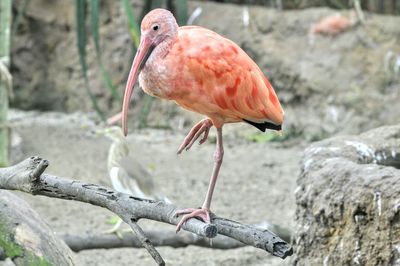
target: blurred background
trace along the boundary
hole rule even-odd
[[[392,110],[397,95],[398,75],[398,24],[394,15],[400,12],[400,4],[395,1],[360,1],[360,10],[364,11],[365,21],[360,23],[358,15],[352,15],[353,1],[218,1],[187,2],[183,1],[93,1],[59,2],[33,0],[29,1],[13,1],[10,58],[9,68],[14,80],[11,107],[24,110],[57,111],[70,113],[76,111],[95,112],[100,120],[117,113],[121,108],[121,98],[128,73],[139,39],[141,18],[152,8],[163,6],[173,10],[181,25],[185,25],[191,15],[190,23],[210,28],[238,43],[258,64],[273,84],[287,112],[286,129],[288,134],[304,134],[306,138],[313,140],[323,138],[337,132],[354,133],[388,122],[395,121],[398,113]],[[146,97],[140,90],[136,90],[132,123],[139,127],[155,127],[174,128],[178,125],[188,125],[192,123],[189,114],[171,103]],[[310,36],[310,29],[322,19],[339,12],[353,23],[338,34]]]
[[[121,111],[123,90],[140,37],[140,21],[149,10],[158,7],[170,8],[180,25],[199,25],[213,30],[237,43],[260,67],[275,89],[286,114],[283,133],[279,135],[272,132],[262,134],[247,125],[225,125],[226,154],[213,205],[214,211],[222,216],[249,223],[265,221],[282,226],[294,232],[296,228],[294,192],[304,149],[313,142],[340,135],[357,134],[381,126],[399,123],[400,107],[400,0],[223,0],[219,1],[123,0],[118,1],[84,0],[53,1],[47,0],[0,0],[0,165],[7,165],[37,154],[51,161],[49,172],[110,186],[107,170],[107,154],[110,143],[106,138],[92,133],[107,124],[107,119]],[[177,158],[175,152],[190,127],[202,117],[182,109],[172,102],[152,98],[135,88],[128,124],[133,130],[128,139],[132,155],[154,176],[155,185],[173,202],[181,206],[200,205],[207,187],[215,139],[212,131],[209,143]],[[106,230],[111,213],[78,203],[53,201],[21,195],[30,201],[33,206],[58,233],[76,233]],[[175,265],[289,265],[291,260],[281,261],[253,248],[243,248],[227,251],[217,251],[196,247],[178,249],[160,248],[167,262]],[[78,265],[148,265],[151,261],[143,250],[113,249],[108,251],[84,251],[76,255]],[[146,223],[144,227],[153,228],[156,224]]]

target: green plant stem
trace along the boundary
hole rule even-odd
[[[5,167],[8,163],[8,129],[7,124],[8,102],[8,92],[10,88],[7,87],[12,83],[5,74],[6,73],[0,73],[0,167]],[[3,64],[5,66],[4,71],[8,71],[7,68],[10,62],[10,45],[11,23],[11,12],[12,0],[1,0],[0,3],[0,64]]]
[[[18,7],[17,13],[14,20],[12,24],[11,37],[11,43],[12,43],[14,36],[15,36],[22,19],[24,15],[28,2],[28,0],[24,0]]]
[[[152,0],[145,0],[143,1],[144,3],[144,7],[143,5],[142,11],[140,17],[140,22],[144,17],[152,8]]]
[[[150,10],[151,10],[162,7],[163,1],[161,0],[151,0],[150,3],[151,1],[151,6]]]
[[[76,18],[77,36],[77,40],[79,55],[79,59],[83,74],[85,83],[85,88],[91,100],[94,109],[99,116],[102,121],[106,121],[106,118],[101,110],[98,105],[96,98],[91,91],[89,81],[87,74],[86,51],[86,34],[85,30],[86,4],[85,0],[76,0]]]
[[[342,2],[338,0],[331,0],[331,4],[335,7],[339,9],[345,9],[347,8],[346,4],[345,4]]]
[[[136,49],[139,45],[140,41],[140,29],[139,25],[134,16],[134,14],[131,6],[129,0],[122,0],[123,2],[123,6],[125,13],[127,17],[129,30],[130,32],[131,38]]]
[[[8,94],[4,82],[1,82],[0,85],[0,167],[4,167],[8,165],[8,131],[7,123],[8,101]]]
[[[95,46],[96,54],[96,58],[102,74],[102,77],[105,83],[107,88],[110,92],[113,98],[119,101],[122,101],[122,97],[118,94],[117,90],[112,81],[110,75],[106,69],[106,68],[103,63],[100,46],[99,23],[99,1],[97,0],[92,0],[90,1],[91,13],[91,23],[92,35]]]

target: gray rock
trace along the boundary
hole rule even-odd
[[[72,254],[71,250],[67,247],[63,241],[56,237],[52,230],[27,203],[12,193],[0,189],[0,260],[8,259],[4,261],[4,265],[73,265]]]
[[[378,128],[357,136],[338,137],[322,141],[314,144],[305,150],[301,175],[298,179],[298,187],[296,191],[296,201],[297,205],[296,218],[298,225],[296,236],[295,265],[400,265],[400,125]]]

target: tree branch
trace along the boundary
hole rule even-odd
[[[44,170],[48,165],[48,162],[38,157],[31,157],[16,165],[8,168],[0,168],[0,189],[19,190],[32,194],[84,202],[106,208],[119,216],[133,228],[135,232],[139,232],[139,238],[141,242],[148,250],[153,257],[157,256],[153,251],[157,252],[151,244],[148,238],[137,228],[135,224],[139,219],[144,218],[175,225],[179,222],[180,218],[175,216],[175,213],[178,208],[165,202],[148,200],[138,198],[103,187],[97,185],[50,175],[42,174]],[[213,224],[206,224],[196,219],[191,219],[181,228],[187,231],[191,232],[203,237],[214,238],[218,233],[237,240],[245,244],[253,246],[264,250],[283,259],[288,256],[292,255],[293,251],[290,245],[270,231],[261,229],[212,215],[212,220]]]
[[[155,231],[146,231],[145,234],[155,246],[167,246],[177,248],[182,247],[186,247],[190,245],[216,249],[233,249],[246,246],[245,244],[234,239],[222,235],[218,235],[212,239],[206,238],[187,232],[181,232],[177,235],[175,232]],[[93,234],[88,233],[84,234],[74,235],[67,234],[60,236],[64,241],[73,251],[78,252],[83,250],[96,249],[126,248],[124,247],[142,248],[141,243],[135,234],[128,230],[120,231],[117,234],[113,233]],[[255,227],[264,230],[266,229],[275,231],[280,237],[286,241],[290,241],[292,237],[292,233],[288,229],[264,221],[260,223],[254,224]]]
[[[123,221],[124,221],[132,228],[141,244],[142,244],[144,248],[146,248],[150,255],[151,255],[158,265],[165,265],[165,263],[163,259],[147,236],[145,234],[141,227],[135,222],[133,218],[131,218],[129,214],[123,214],[121,217]]]
[[[218,235],[211,240],[207,238],[197,236],[197,235],[186,232],[182,232],[178,234],[174,232],[154,231],[145,231],[146,235],[154,246],[167,246],[177,248],[192,245],[216,249],[232,249],[245,246],[245,244],[226,236]],[[137,236],[131,232],[126,232],[120,235],[112,234],[100,234],[96,235],[92,234],[72,235],[67,234],[62,236],[63,241],[74,251],[77,252],[84,250],[95,249],[100,249],[123,248],[128,247],[141,248],[142,246]]]

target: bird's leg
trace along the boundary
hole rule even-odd
[[[210,209],[211,202],[218,175],[222,164],[224,152],[223,146],[222,133],[222,128],[217,128],[217,145],[216,149],[214,153],[214,165],[212,174],[205,201],[204,202],[202,208],[205,209]]]
[[[108,118],[106,124],[107,122],[107,126],[111,126],[115,124],[121,120],[122,118],[122,112],[119,112],[119,113],[112,116]]]
[[[214,165],[212,174],[210,182],[204,203],[200,209],[193,209],[193,208],[181,210],[176,212],[176,215],[180,215],[184,214],[181,220],[178,224],[176,230],[178,232],[183,224],[189,219],[196,217],[202,219],[206,223],[210,223],[210,207],[213,194],[219,172],[220,168],[222,164],[224,151],[223,147],[222,136],[222,128],[217,128],[217,142],[216,149],[214,155]]]
[[[203,144],[206,140],[208,136],[209,132],[209,131],[212,126],[213,125],[211,120],[207,118],[202,120],[193,127],[189,133],[185,138],[183,142],[179,148],[177,153],[179,154],[185,149],[186,151],[189,150],[196,140],[200,137],[203,132],[204,134],[202,138],[199,142],[199,144]]]

